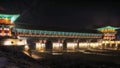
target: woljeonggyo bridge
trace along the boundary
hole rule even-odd
[[[119,39],[116,39],[117,29],[120,29],[115,27],[109,26],[108,26],[96,29],[99,32],[93,33],[92,32],[90,33],[72,32],[56,31],[40,30],[29,29],[19,28],[15,26],[18,25],[14,23],[15,21],[19,16],[19,14],[0,14],[0,37],[2,38],[6,37],[5,38],[2,42],[2,45],[11,46],[25,46],[25,48],[26,50],[30,48],[40,52],[51,51],[57,52],[68,51],[77,51],[81,49],[106,49],[119,50],[120,44],[120,43]]]

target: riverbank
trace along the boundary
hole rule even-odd
[[[79,52],[68,52],[60,53],[54,52],[55,53],[46,52],[48,53],[40,52],[35,52],[37,51],[32,52],[33,54],[38,56],[42,58],[36,59],[34,59],[25,54],[21,51],[12,50],[8,48],[4,48],[0,47],[0,55],[1,53],[0,57],[3,57],[5,60],[4,64],[5,63],[3,67],[8,68],[12,67],[21,68],[120,68],[120,57],[119,59],[120,55],[120,51],[88,51],[90,50]],[[108,54],[106,55],[100,55],[102,54]],[[85,53],[86,52],[88,53]]]

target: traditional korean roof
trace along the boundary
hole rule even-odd
[[[105,29],[109,30],[113,30],[120,29],[120,28],[110,26],[106,26],[106,27],[99,28],[96,30],[107,30]]]
[[[2,19],[6,18],[11,20],[11,23],[15,23],[13,22],[21,15],[17,14],[0,14],[0,18],[4,18]]]
[[[107,27],[98,28],[97,30],[101,32],[115,32],[116,29],[120,29],[120,28],[109,26],[105,26]]]
[[[65,32],[57,31],[53,31],[41,30],[37,30],[23,29],[17,29],[19,28],[15,29],[17,32],[27,33],[31,33],[42,34],[49,34],[47,35],[52,34],[65,35],[74,35],[87,36],[102,36],[102,34],[94,33],[86,33],[72,32]]]

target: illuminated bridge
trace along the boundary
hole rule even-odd
[[[73,51],[79,48],[80,47],[82,46],[79,46],[78,48],[78,44],[81,45],[83,45],[85,48],[89,46],[85,46],[89,44],[87,43],[90,43],[89,45],[97,45],[97,47],[100,45],[102,45],[97,42],[95,43],[96,42],[91,43],[90,42],[92,41],[90,40],[94,40],[99,41],[97,40],[102,39],[103,34],[99,33],[87,33],[71,32],[67,32],[55,31],[39,30],[23,29],[19,28],[15,28],[14,32],[15,30],[16,32],[15,31],[16,37],[17,35],[19,39],[27,39],[27,43],[30,44],[32,44],[32,42],[35,42],[36,48],[36,50],[40,51],[42,51],[40,50],[45,51],[47,45],[51,46],[51,47],[53,51],[61,51],[65,48],[67,48],[68,51]],[[66,43],[66,47],[63,46],[65,46],[64,44]],[[47,42],[50,41],[49,43]],[[84,38],[84,42],[83,40]],[[50,44],[51,41],[51,45]]]
[[[119,49],[120,45],[119,46],[120,42],[119,40],[116,40],[116,33],[118,32],[115,30],[120,28],[117,28],[109,26],[104,27],[100,28],[97,29],[98,32],[94,33],[90,32],[85,33],[79,32],[67,32],[63,31],[41,30],[35,30],[30,28],[28,29],[18,28],[16,24],[15,23],[14,25],[14,21],[20,16],[15,14],[14,15],[8,14],[0,14],[0,36],[1,38],[8,37],[8,39],[2,41],[2,44],[7,46],[12,45],[25,45],[25,48],[26,50],[30,48],[34,49],[38,51],[46,51],[47,49],[49,50],[51,49],[53,51],[62,51],[66,50],[69,51],[73,51],[81,49],[95,48],[96,49],[104,49],[108,48]],[[13,26],[15,25],[15,27]]]
[[[57,38],[74,38],[78,39],[83,38],[89,38],[87,39],[91,38],[90,39],[98,38],[96,39],[101,38],[102,38],[102,34],[94,33],[86,33],[72,32],[64,32],[54,31],[40,30],[36,30],[26,29],[22,29],[16,28],[17,34],[18,36],[23,37],[23,36],[26,37],[41,37],[52,38],[50,37]]]

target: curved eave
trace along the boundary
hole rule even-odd
[[[21,15],[17,14],[0,14],[0,17],[7,18],[11,18],[11,23],[15,23],[13,22]]]
[[[99,28],[96,30],[100,30],[98,31],[102,30],[109,29],[113,30],[120,29],[120,28],[110,26],[106,26],[106,27]]]

